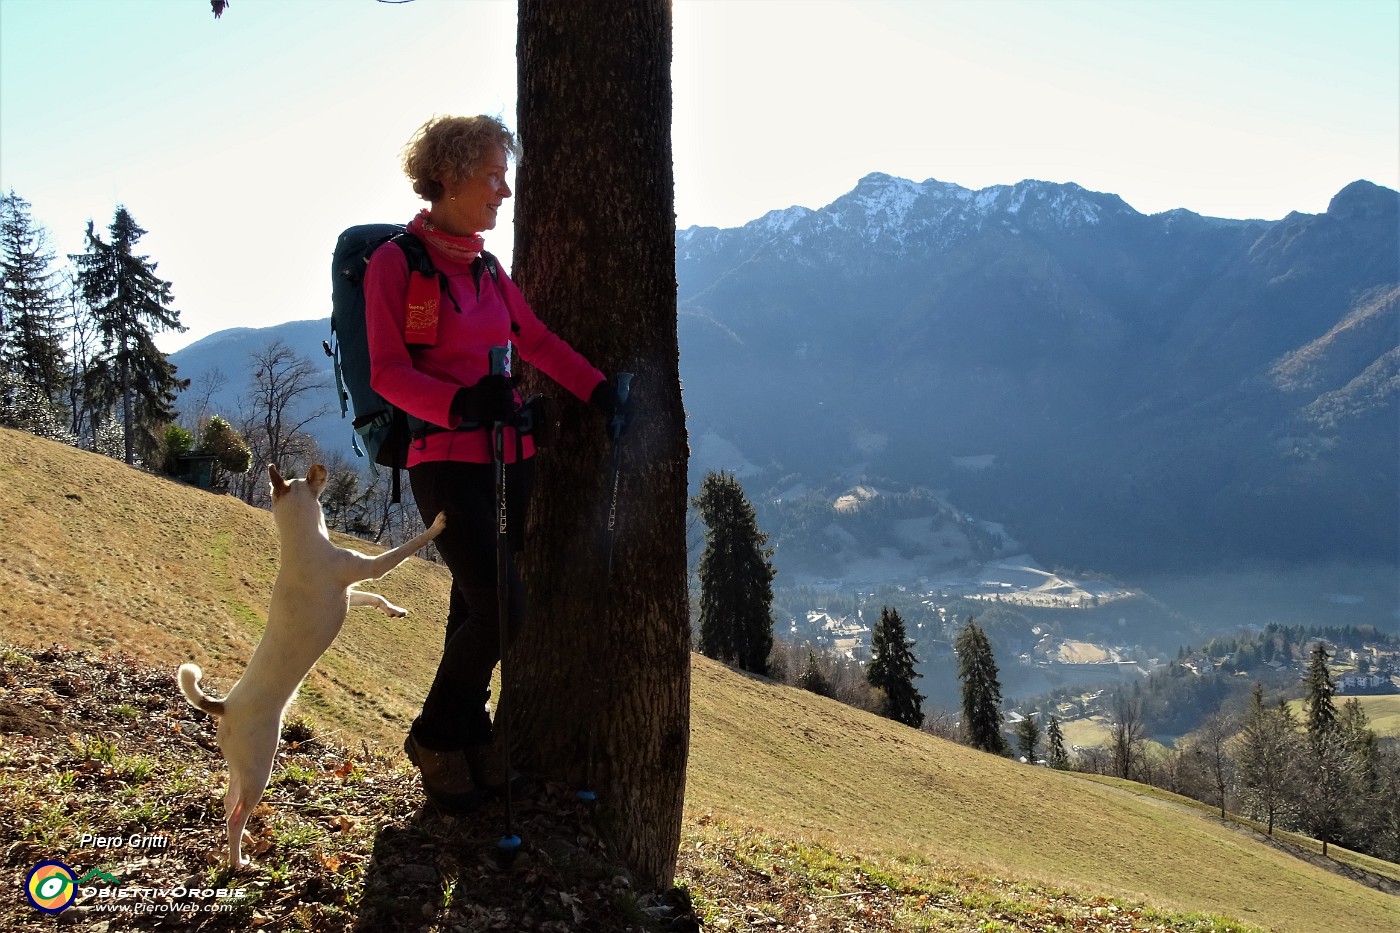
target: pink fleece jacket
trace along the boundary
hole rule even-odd
[[[539,320],[503,270],[498,282],[483,272],[477,289],[470,267],[429,248],[433,265],[447,277],[453,301],[444,293],[440,299],[437,343],[432,347],[406,347],[404,335],[409,268],[403,251],[394,243],[386,243],[372,255],[364,280],[372,388],[393,405],[433,425],[455,429],[460,421],[449,410],[458,388],[472,385],[489,373],[488,349],[511,344],[514,355],[533,365],[577,397],[586,401],[605,376]],[[491,462],[490,430],[432,432],[410,444],[407,466],[426,461]],[[533,455],[533,443],[527,434],[518,448],[514,430],[507,427],[504,447],[506,462],[514,462],[518,449],[527,457]]]

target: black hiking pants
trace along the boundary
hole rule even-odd
[[[490,697],[490,677],[502,654],[496,580],[498,523],[495,496],[495,464],[441,461],[417,464],[408,470],[413,494],[425,523],[430,524],[440,510],[447,515],[447,527],[434,541],[453,578],[442,658],[421,712],[411,728],[415,738],[422,746],[443,752],[491,742],[491,721],[486,705]],[[506,465],[508,551],[508,640],[513,641],[525,618],[524,594],[514,555],[523,548],[525,522],[534,479],[534,463],[528,459]]]

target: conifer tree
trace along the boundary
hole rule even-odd
[[[1344,704],[1339,716],[1337,725],[1346,747],[1356,759],[1365,782],[1369,785],[1375,780],[1379,749],[1379,737],[1370,727],[1370,719],[1357,697],[1351,697]]]
[[[809,649],[806,663],[798,681],[799,686],[803,689],[823,697],[834,698],[834,692],[829,680],[822,671],[814,652]]]
[[[1034,713],[1030,713],[1018,724],[1016,732],[1020,756],[1033,765],[1038,759],[1037,750],[1041,741],[1042,733]]]
[[[52,266],[55,257],[47,245],[47,231],[33,223],[29,212],[30,204],[12,190],[0,199],[0,281],[4,282],[0,296],[0,368],[17,376],[52,404],[63,396],[66,386],[66,356],[61,339],[63,304]]]
[[[1400,747],[1380,747],[1377,765],[1377,789],[1374,806],[1368,817],[1375,836],[1375,855],[1400,864]]]
[[[998,670],[991,645],[984,632],[969,618],[967,624],[955,642],[962,696],[963,731],[966,741],[971,747],[1001,755],[1007,754],[1008,750],[1001,729],[1001,690],[998,678]]]
[[[868,684],[884,692],[881,715],[917,729],[921,727],[924,717],[922,706],[924,697],[915,690],[913,680],[921,676],[915,669],[917,661],[912,652],[904,623],[897,610],[882,606],[880,618],[872,634],[872,659],[866,670]]]
[[[701,593],[699,650],[708,657],[765,676],[773,643],[771,609],[773,568],[770,563],[771,549],[766,547],[768,536],[758,529],[755,512],[733,474],[712,471],[704,478],[693,502],[706,526],[706,544],[699,566]]]
[[[1069,766],[1069,759],[1064,744],[1064,737],[1058,718],[1051,714],[1046,730],[1046,737],[1049,744],[1048,762],[1051,767],[1057,770],[1066,770]]]
[[[1325,733],[1333,731],[1339,723],[1334,701],[1336,690],[1328,669],[1328,655],[1325,643],[1319,639],[1312,652],[1305,681],[1307,718],[1307,730],[1310,738],[1315,742]]]
[[[121,406],[126,463],[135,463],[138,454],[147,459],[158,449],[157,429],[173,419],[176,394],[188,386],[188,380],[176,379],[175,368],[153,343],[153,334],[169,330],[183,331],[178,311],[170,306],[173,301],[172,283],[156,277],[156,264],[132,251],[146,231],[138,226],[124,206],[118,206],[105,242],[96,232],[91,220],[87,229],[87,252],[71,257],[79,268],[79,280],[102,341],[102,352],[89,373],[88,395],[100,405]]]

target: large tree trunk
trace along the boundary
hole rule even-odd
[[[506,660],[505,712],[512,718],[515,761],[547,777],[592,785],[617,852],[644,886],[670,886],[679,842],[689,735],[689,645],[685,529],[687,448],[678,367],[670,85],[671,17],[669,0],[519,0],[519,129],[524,151],[518,174],[514,275],[541,319],[606,372],[633,371],[637,420],[622,442],[620,492],[610,588],[607,567],[611,450],[601,417],[570,397],[561,400],[562,434],[556,447],[540,455],[524,568],[530,605],[530,622]]]

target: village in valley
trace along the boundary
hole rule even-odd
[[[899,610],[926,675],[945,670],[958,629],[974,617],[994,643],[1007,702],[1082,686],[1085,697],[1111,684],[1141,680],[1176,665],[1187,675],[1257,677],[1281,684],[1305,670],[1310,646],[1296,624],[1280,627],[1270,609],[1239,615],[1237,625],[1201,624],[1152,593],[1101,574],[1046,568],[1001,526],[964,513],[934,489],[863,481],[825,495],[798,482],[761,504],[761,522],[775,526],[775,637],[863,664],[870,660],[871,633],[883,607]],[[1400,641],[1381,630],[1368,639],[1363,632],[1336,646],[1330,662],[1339,695],[1400,693]],[[1361,596],[1330,594],[1323,601],[1349,609],[1360,609]],[[925,683],[922,688],[937,701],[937,685]]]
[[[825,579],[801,578],[801,586],[779,591],[774,607],[775,637],[860,666],[870,661],[872,631],[884,607],[896,608],[903,616],[922,678],[918,688],[928,696],[927,709],[956,709],[954,639],[970,617],[988,630],[995,648],[1009,727],[1032,709],[1056,713],[1070,734],[1091,745],[1099,739],[1115,687],[1147,683],[1150,677],[1228,678],[1231,683],[1259,681],[1284,692],[1302,682],[1315,636],[1273,623],[1245,623],[1235,635],[1200,635],[1141,590],[1098,575],[1046,570],[998,528],[946,509],[932,518],[895,514],[889,526],[904,550],[858,548],[853,520],[879,502],[881,491],[863,484],[830,501],[833,522],[822,534],[841,543],[843,574]],[[1330,667],[1339,697],[1400,694],[1400,639],[1363,628],[1343,643],[1329,640]],[[896,579],[922,562],[912,586]],[[940,547],[945,561],[922,561]],[[922,545],[920,554],[906,546],[912,539]]]

